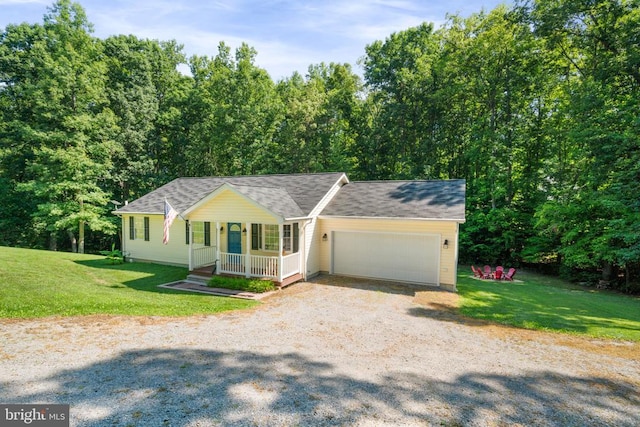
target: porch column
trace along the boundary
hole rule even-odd
[[[279,239],[278,262],[278,282],[282,282],[283,280],[283,224],[281,223],[278,225],[279,229]]]
[[[246,250],[245,259],[245,274],[248,279],[251,275],[251,257],[250,253],[251,243],[251,223],[246,223],[244,230],[246,230],[245,235],[245,252]]]
[[[220,225],[219,221],[216,221],[216,262],[216,275],[219,275],[221,266],[220,261]]]
[[[191,231],[191,222],[187,220],[187,227],[186,231],[187,233],[187,237],[189,240],[189,252],[188,257],[189,261],[189,271],[193,271],[193,262],[192,258],[193,248],[193,237]]]

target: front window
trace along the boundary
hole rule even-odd
[[[145,217],[129,216],[129,240],[143,239],[146,241],[150,241],[150,222],[149,217]]]
[[[288,224],[283,226],[283,249],[288,252],[290,252],[292,247],[291,242],[292,242],[291,235],[291,225]]]
[[[278,225],[265,224],[263,228],[264,232],[264,250],[271,251],[278,251],[279,245],[279,234]]]
[[[144,237],[144,218],[142,217],[135,217],[134,238],[137,239],[143,239]]]
[[[253,250],[261,250],[277,252],[279,247],[279,226],[271,224],[252,224],[251,230],[252,236],[252,244],[251,246]],[[298,223],[288,224],[283,225],[283,250],[287,252],[298,252]]]
[[[197,244],[204,245],[204,222],[192,222],[192,226],[193,244]]]

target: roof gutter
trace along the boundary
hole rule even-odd
[[[403,220],[426,221],[455,222],[460,223],[466,222],[466,219],[444,218],[435,218],[413,217],[395,217],[373,216],[357,216],[335,215],[319,215],[318,218],[323,219],[355,219],[378,220]]]
[[[115,215],[164,215],[164,212],[137,212],[129,211],[125,212],[115,211],[110,212]]]

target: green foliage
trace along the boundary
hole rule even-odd
[[[106,250],[100,251],[100,254],[106,256],[107,260],[112,264],[122,264],[124,261],[124,255],[121,250],[115,248],[115,244],[116,243],[112,244],[111,250]]]
[[[212,277],[208,283],[209,287],[239,290],[256,293],[262,293],[275,290],[276,288],[274,283],[270,280],[256,279],[249,279],[233,277],[221,276],[215,276]]]
[[[604,291],[589,290],[572,285],[568,282],[542,275],[518,271],[516,278],[520,281],[512,282],[497,282],[477,280],[469,277],[470,268],[461,268],[457,287],[461,297],[460,312],[471,317],[528,329],[544,330],[606,338],[635,341],[640,341],[640,299]]]
[[[461,259],[471,262],[532,263],[554,264],[558,271],[584,270],[630,292],[640,289],[640,51],[637,34],[640,23],[639,0],[558,0],[522,1],[465,17],[452,14],[440,29],[427,22],[369,43],[362,60],[364,83],[347,64],[311,64],[305,76],[296,73],[276,83],[255,62],[257,51],[245,43],[235,50],[220,42],[216,55],[186,58],[176,41],[155,41],[120,35],[97,40],[82,6],[67,0],[55,1],[40,24],[10,25],[0,33],[0,224],[0,244],[83,250],[85,228],[89,250],[101,249],[117,229],[109,200],[133,200],[174,178],[184,176],[343,171],[355,180],[464,178],[467,183],[467,222],[460,227]],[[192,75],[184,76],[176,69],[188,63]]]
[[[184,268],[145,263],[127,263],[115,266],[102,256],[0,247],[0,275],[2,279],[0,290],[0,318],[27,318],[53,316],[72,316],[96,314],[107,314],[149,316],[187,316],[195,314],[208,314],[254,306],[256,302],[188,293],[157,287],[161,284],[183,279],[187,272]]]

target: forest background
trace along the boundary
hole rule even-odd
[[[60,0],[51,5],[41,24],[9,24],[0,35],[0,245],[95,252],[119,245],[119,219],[113,215],[114,201],[132,200],[177,177],[196,176],[343,171],[353,180],[406,179],[465,179],[467,183],[467,222],[461,226],[460,261],[534,267],[586,282],[604,280],[624,292],[640,292],[640,0],[524,0],[466,17],[453,15],[438,29],[428,22],[369,43],[362,58],[363,76],[355,74],[350,63],[311,64],[306,75],[295,73],[277,82],[255,64],[256,50],[246,44],[233,51],[222,41],[215,56],[185,57],[178,42],[140,39],[129,34],[97,39],[81,4]],[[178,65],[189,66],[191,75],[179,73]]]

